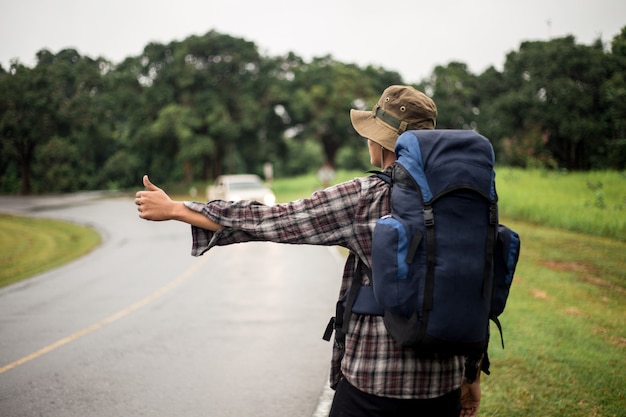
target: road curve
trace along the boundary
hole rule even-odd
[[[101,194],[87,193],[60,197],[0,197],[0,211],[66,220],[94,226],[104,236],[104,243],[92,253],[65,266],[0,290],[0,417],[157,416],[261,416],[284,417],[321,415],[319,399],[330,396],[325,388],[331,347],[320,339],[328,318],[332,315],[343,263],[334,248],[253,243],[216,248],[201,258],[190,257],[190,227],[176,222],[154,223],[140,220],[130,197],[105,198]]]

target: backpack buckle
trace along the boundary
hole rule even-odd
[[[492,204],[490,205],[489,214],[490,224],[494,225],[497,224],[498,224],[498,209],[496,204]]]
[[[424,225],[427,227],[432,227],[434,224],[434,215],[432,207],[425,207],[423,211],[424,221]]]

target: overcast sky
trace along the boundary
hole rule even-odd
[[[92,58],[102,56],[116,63],[129,56],[139,55],[147,43],[154,41],[166,44],[174,40],[182,40],[191,35],[202,35],[211,30],[252,41],[263,55],[276,56],[292,51],[306,60],[329,54],[339,61],[363,66],[371,64],[398,71],[407,83],[418,82],[430,74],[435,66],[457,61],[466,63],[472,73],[478,74],[492,65],[501,71],[507,53],[518,49],[521,42],[527,40],[546,40],[571,34],[582,44],[590,44],[599,37],[607,44],[626,24],[626,0],[440,0],[434,1],[412,0],[321,0],[311,1],[287,0],[0,0],[0,62],[6,70],[12,58],[16,58],[28,66],[35,66],[35,52],[44,48],[56,53],[65,48],[71,47]]]

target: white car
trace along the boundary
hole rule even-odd
[[[207,188],[207,201],[218,200],[232,201],[249,200],[257,201],[270,206],[275,204],[276,199],[274,194],[263,182],[259,176],[250,174],[243,174],[239,175],[224,175],[220,176],[216,179],[215,184]]]

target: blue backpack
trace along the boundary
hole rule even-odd
[[[404,132],[398,139],[395,150],[398,159],[392,169],[391,179],[384,173],[375,174],[392,185],[391,198],[392,213],[378,220],[374,230],[372,246],[372,270],[366,270],[372,279],[373,286],[361,286],[361,274],[356,273],[346,301],[338,308],[335,326],[339,339],[345,337],[351,313],[381,315],[388,331],[399,344],[425,354],[440,353],[474,355],[486,352],[489,336],[489,319],[493,320],[503,336],[498,316],[503,312],[519,256],[520,238],[516,232],[499,223],[495,180],[493,147],[486,138],[470,130],[422,130]]]

